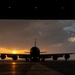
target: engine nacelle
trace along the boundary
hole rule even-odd
[[[54,55],[53,58],[53,60],[57,60],[58,59],[57,55]]]
[[[65,61],[66,60],[70,58],[70,55],[69,54],[65,54],[64,59],[65,57]]]
[[[12,58],[13,60],[17,60],[18,58],[18,56],[17,55],[13,55]]]
[[[6,55],[5,54],[1,54],[1,59],[5,59],[6,57]]]

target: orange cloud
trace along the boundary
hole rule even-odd
[[[0,47],[0,53],[12,53],[13,51],[17,51],[18,53],[22,53],[29,52],[29,50],[27,49],[21,49],[23,50],[19,49],[16,49],[12,48],[14,49],[9,49]]]

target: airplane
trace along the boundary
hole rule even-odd
[[[35,40],[35,44],[30,50],[30,52],[26,52],[31,54],[16,54],[4,53],[0,53],[1,54],[0,58],[3,59],[7,58],[6,57],[6,56],[12,58],[14,60],[18,60],[18,58],[24,58],[26,62],[30,62],[43,61],[44,63],[45,59],[50,58],[52,58],[54,60],[56,60],[61,57],[64,57],[66,61],[68,61],[66,60],[70,58],[70,54],[75,54],[75,53],[63,53],[49,54],[45,54],[46,53],[44,52],[40,52],[40,50],[36,45],[36,38]],[[44,54],[40,54],[43,53],[44,53]]]

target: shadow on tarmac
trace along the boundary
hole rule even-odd
[[[59,61],[50,61],[42,62],[40,63],[51,69],[63,74],[64,75],[75,75],[75,60],[70,60],[66,62],[61,60]]]

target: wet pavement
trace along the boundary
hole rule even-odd
[[[59,61],[48,61],[44,63],[45,62],[40,63],[45,66],[46,66],[46,67],[58,72],[63,74],[64,75],[75,75],[75,60],[70,60],[66,62],[63,60],[64,61],[57,60]]]
[[[61,61],[53,61],[39,62],[31,62],[17,61],[5,61],[7,60],[3,61],[0,60],[0,75],[75,75],[75,61],[67,61],[69,62]]]
[[[0,61],[0,75],[26,75],[26,73],[31,67],[33,63],[27,62],[18,62],[20,61],[16,62],[14,62],[10,61],[12,62],[6,61]]]

